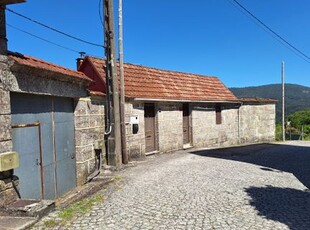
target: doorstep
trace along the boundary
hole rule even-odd
[[[153,155],[159,153],[159,151],[155,150],[157,151],[154,151],[146,153],[144,154],[147,156]]]
[[[184,144],[183,147],[184,150],[189,149],[193,147],[190,143],[186,143],[188,144]]]
[[[0,215],[0,230],[10,230],[12,229],[17,230],[26,229],[33,225],[36,222],[43,216],[50,212],[50,211],[54,210],[55,206],[55,202],[50,200],[26,200],[20,199],[2,208]]]
[[[51,211],[55,209],[55,202],[51,200],[25,200],[21,199],[12,203],[5,207],[7,213],[11,216],[22,216],[35,217],[39,217],[39,218],[45,215]]]

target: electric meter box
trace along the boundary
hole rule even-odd
[[[0,154],[0,171],[6,171],[20,167],[19,166],[19,156],[17,152],[8,152]]]
[[[130,119],[130,123],[133,124],[139,124],[139,117],[137,116],[131,116]]]

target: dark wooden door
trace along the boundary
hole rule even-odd
[[[155,149],[155,108],[154,104],[145,104],[144,107],[144,112],[145,130],[145,139],[146,149],[146,153],[150,152],[155,151],[156,147]]]
[[[190,137],[189,133],[190,135],[189,128],[190,128],[189,123],[189,104],[183,104],[183,144],[187,144],[190,143]]]

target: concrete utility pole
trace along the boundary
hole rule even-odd
[[[282,61],[282,138],[284,142],[285,140],[285,78],[284,80],[285,76],[284,61]]]
[[[107,150],[108,160],[108,164],[115,166],[118,168],[121,166],[121,141],[120,118],[120,111],[119,94],[117,74],[115,42],[113,0],[104,0],[104,29],[105,49],[106,65],[105,69],[106,73],[107,95],[107,103],[109,106],[107,110],[110,116],[109,120],[108,125],[111,125],[112,130],[108,137],[108,146]]]
[[[126,136],[125,115],[125,94],[124,75],[124,71],[123,50],[123,28],[122,7],[122,0],[119,0],[119,58],[120,78],[120,101],[121,121],[121,132],[122,152],[122,161],[124,164],[128,164],[128,158],[126,144]]]

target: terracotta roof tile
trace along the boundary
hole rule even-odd
[[[164,70],[148,67],[131,64],[124,64],[125,84],[125,93],[126,97],[135,98],[160,99],[183,100],[212,101],[236,101],[238,100],[228,88],[216,77],[209,77],[201,75]],[[103,59],[87,56],[88,59],[93,65],[101,76],[102,79],[105,80],[105,73],[103,67],[105,63]]]
[[[92,81],[91,79],[87,77],[84,73],[73,70],[57,65],[48,62],[32,57],[17,53],[11,52],[8,53],[9,58],[10,58],[16,62],[17,64],[34,68],[53,72],[58,73],[69,76],[75,78],[88,81]]]

